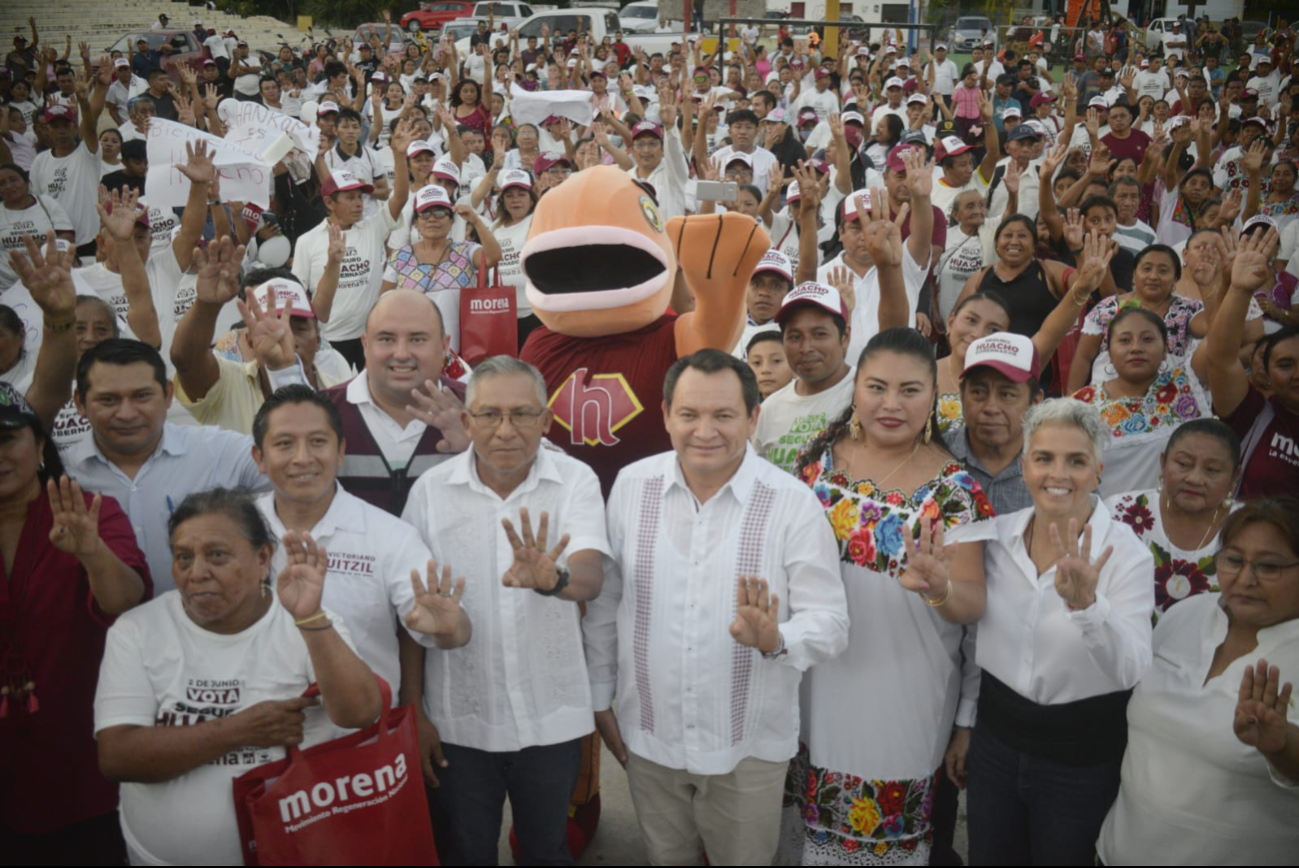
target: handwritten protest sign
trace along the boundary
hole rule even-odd
[[[262,154],[284,132],[293,140],[294,147],[306,152],[310,159],[314,159],[319,148],[320,132],[316,126],[307,124],[254,102],[231,100],[224,100],[217,108],[218,115],[227,128],[226,141],[252,152]]]
[[[186,204],[190,189],[190,181],[177,167],[187,161],[186,143],[206,142],[220,180],[219,191],[221,201],[240,201],[255,204],[263,208],[269,205],[273,177],[271,165],[263,161],[259,155],[226,140],[175,122],[155,118],[150,120],[146,143],[149,168],[146,191],[151,206],[162,209],[182,207]]]

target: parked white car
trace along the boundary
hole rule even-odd
[[[658,3],[653,0],[638,0],[629,4],[621,9],[619,16],[624,33],[654,33],[658,23]]]
[[[490,14],[497,29],[503,24],[509,29],[514,29],[524,20],[532,16],[536,11],[528,3],[514,2],[498,2],[498,0],[487,0],[487,2],[477,2],[472,13],[474,18],[488,19]]]

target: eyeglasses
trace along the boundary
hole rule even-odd
[[[513,428],[517,431],[530,431],[536,427],[544,415],[544,411],[522,410],[515,409],[506,414],[496,410],[488,410],[478,413],[469,412],[476,428],[486,431],[494,430],[499,427],[503,419],[508,418]]]
[[[1237,555],[1222,552],[1216,556],[1215,561],[1219,575],[1228,578],[1233,578],[1239,575],[1247,564],[1251,567],[1254,575],[1259,581],[1270,582],[1279,580],[1285,570],[1299,565],[1299,561],[1284,564],[1268,561],[1248,560]]]

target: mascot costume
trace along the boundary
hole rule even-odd
[[[545,194],[534,211],[529,237],[520,254],[529,302],[543,325],[530,334],[519,356],[542,371],[550,395],[549,405],[562,430],[550,429],[550,440],[595,470],[606,498],[621,467],[672,448],[660,409],[666,372],[677,359],[708,347],[730,352],[741,335],[745,319],[745,292],[754,269],[770,246],[769,236],[753,218],[734,213],[673,218],[665,222],[649,192],[615,167],[595,167],[579,172]],[[582,769],[570,808],[569,844],[575,860],[591,840],[599,820],[599,734],[593,733],[584,740]],[[695,301],[695,310],[680,315],[667,311],[679,268]]]
[[[529,302],[543,325],[531,333],[519,356],[542,371],[550,394],[549,405],[563,430],[551,429],[550,440],[594,469],[607,496],[619,470],[637,460],[671,449],[660,409],[665,374],[676,360],[706,347],[730,352],[741,334],[745,317],[744,297],[752,272],[771,244],[768,235],[754,219],[735,213],[672,218],[665,222],[647,190],[615,167],[597,167],[580,172],[546,193],[536,207],[529,235],[520,257]],[[667,310],[679,268],[695,301],[695,310],[678,315]]]

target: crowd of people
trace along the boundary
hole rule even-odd
[[[1283,21],[1236,55],[1228,27],[1175,28],[1150,52],[1125,22],[1087,28],[1063,70],[1035,39],[1018,49],[986,43],[960,68],[942,42],[913,53],[895,32],[872,44],[745,33],[717,50],[689,32],[660,53],[574,31],[527,37],[483,24],[463,57],[449,40],[420,35],[396,55],[380,37],[261,56],[236,34],[193,23],[205,53],[197,69],[174,64],[143,40],[128,53],[74,60],[20,34],[0,74],[0,700],[0,846],[23,864],[238,864],[243,858],[230,781],[250,769],[373,723],[385,696],[416,709],[430,823],[444,864],[495,864],[508,797],[522,864],[570,864],[570,806],[597,736],[625,769],[638,824],[653,864],[960,864],[953,843],[959,789],[967,790],[970,864],[1292,864],[1299,849],[1299,727],[1289,719],[1299,654],[1299,81],[1292,80],[1294,33]],[[579,237],[532,273],[533,220],[581,183],[596,191],[577,206],[655,231],[738,215],[767,249],[747,277],[743,313],[726,339],[670,355],[658,395],[627,393],[668,450],[629,462],[583,461],[572,447],[613,450],[620,437],[582,441],[546,371],[564,321],[545,306],[554,287],[611,289]],[[231,130],[226,104],[258,103],[320,140],[275,157],[265,207],[236,199],[218,153]],[[512,288],[518,346],[483,359],[462,351],[462,301],[488,283]],[[152,131],[181,129],[188,144],[163,177],[150,166]],[[594,302],[587,337],[630,348],[631,336]],[[672,292],[668,323],[718,299],[693,298],[681,280]],[[592,202],[612,165],[637,196]],[[187,187],[184,208],[147,204],[158,183]]]

